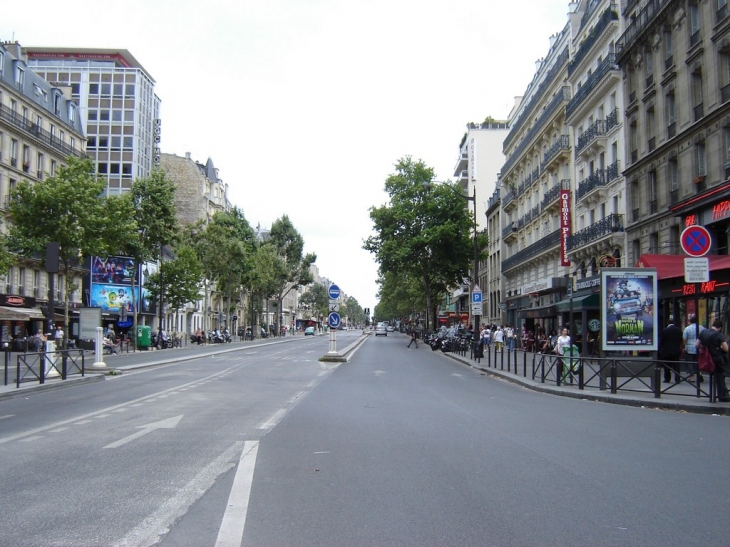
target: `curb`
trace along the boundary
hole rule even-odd
[[[11,391],[0,392],[0,400],[5,400],[12,399],[42,392],[46,392],[69,388],[89,383],[101,381],[105,381],[105,374],[94,372],[86,372],[85,376],[72,377],[65,380],[50,380],[43,384],[37,383],[33,383],[29,385],[15,388]]]

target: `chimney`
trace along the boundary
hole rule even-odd
[[[23,54],[22,49],[18,41],[6,41],[2,43],[6,49],[15,59],[22,60],[27,63],[27,59]]]
[[[189,160],[191,159],[191,154],[190,152],[186,152],[185,154],[185,158]]]

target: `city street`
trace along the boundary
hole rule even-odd
[[[328,336],[295,337],[282,343],[229,346],[213,356],[135,370],[97,382],[0,401],[1,546],[172,546],[433,545],[662,545],[728,545],[726,509],[730,500],[730,472],[725,462],[730,451],[730,423],[726,417],[597,403],[540,393],[491,377],[420,345],[407,349],[408,337],[392,332],[386,337],[371,337],[344,363],[320,363],[317,358],[327,352]],[[359,339],[360,331],[338,332],[338,349]]]

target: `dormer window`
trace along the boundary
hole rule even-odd
[[[25,70],[19,66],[16,67],[15,80],[16,86],[21,92],[24,88],[25,74]]]
[[[61,114],[61,95],[59,92],[55,92],[54,95],[54,111],[55,115],[60,116]]]
[[[69,107],[69,120],[72,124],[75,122],[76,118],[76,108],[74,104],[70,104]]]

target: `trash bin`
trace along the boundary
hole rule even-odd
[[[151,334],[151,330],[152,330],[150,326],[138,326],[137,331],[137,348],[148,348],[152,345]]]

